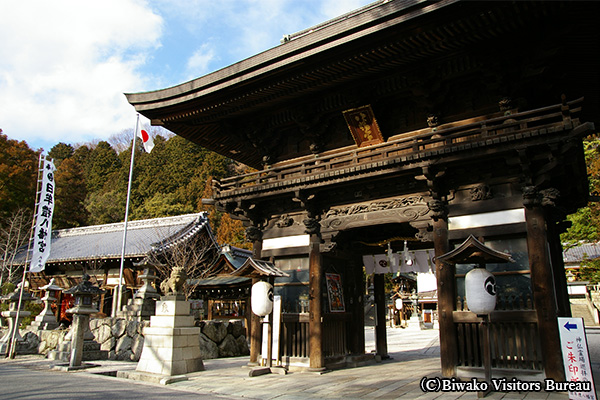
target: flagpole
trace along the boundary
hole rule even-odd
[[[130,165],[128,185],[126,203],[123,238],[121,256],[121,260],[119,274],[119,279],[118,292],[115,296],[113,293],[113,301],[112,316],[115,317],[120,310],[122,298],[122,284],[124,265],[124,261],[125,255],[127,234],[128,218],[129,206],[132,182],[133,166],[134,165],[135,149],[139,124],[139,114],[137,114],[136,124],[133,137],[131,158]]]
[[[34,229],[37,217],[37,210],[41,201],[40,198],[41,189],[40,187],[42,179],[41,178],[41,172],[44,168],[42,161],[43,157],[41,152],[40,152],[38,164],[38,177],[34,210],[30,232],[30,236],[23,269],[23,274],[15,318],[15,323],[8,347],[7,358],[14,359],[16,351],[16,345],[15,341],[16,337],[16,332],[18,332],[21,307],[23,297],[26,275],[28,268],[29,256]]]

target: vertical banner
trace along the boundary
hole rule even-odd
[[[55,167],[52,161],[44,159],[42,173],[39,201],[33,235],[34,239],[30,268],[30,272],[40,272],[44,270],[46,261],[50,254],[52,226],[52,217],[54,209],[54,194],[55,188],[54,175]]]
[[[597,399],[593,381],[592,370],[589,355],[583,318],[575,318],[559,317],[558,320],[560,337],[566,380],[570,383],[577,383],[586,382],[589,387],[589,390],[577,392],[573,391],[569,391],[569,398],[573,400],[595,400]],[[545,389],[548,390],[548,382]]]

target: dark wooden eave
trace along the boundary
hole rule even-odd
[[[269,147],[294,129],[312,134],[321,121],[340,117],[343,110],[375,101],[394,93],[395,101],[419,102],[433,107],[449,103],[453,94],[445,93],[439,84],[450,79],[460,82],[464,75],[478,78],[470,84],[473,88],[486,84],[490,92],[498,96],[502,91],[528,98],[530,107],[548,104],[548,92],[557,96],[564,91],[571,98],[585,96],[590,109],[595,109],[598,102],[598,35],[596,27],[599,6],[589,3],[535,2],[463,2],[453,1],[429,2],[396,0],[367,7],[297,37],[282,45],[208,75],[174,87],[147,93],[126,94],[128,101],[152,122],[207,148],[253,167],[261,167],[264,155],[270,152],[276,162],[286,159],[285,151]],[[494,104],[484,100],[470,111],[476,116]],[[400,133],[403,127],[388,127],[387,137]],[[299,114],[297,105],[312,104]],[[299,155],[310,154],[307,147],[300,149]]]

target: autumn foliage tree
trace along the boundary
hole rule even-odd
[[[29,148],[26,142],[9,139],[0,129],[0,219],[8,218],[17,210],[23,207],[31,208],[34,206],[37,181],[38,165],[38,153]]]

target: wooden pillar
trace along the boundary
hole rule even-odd
[[[374,276],[374,295],[376,306],[376,321],[375,332],[376,352],[382,359],[389,358],[387,346],[386,323],[386,316],[387,312],[384,282],[384,275],[375,273]]]
[[[561,241],[560,240],[560,230],[558,224],[553,221],[546,220],[547,233],[550,251],[550,255],[555,287],[558,309],[558,317],[571,317],[571,310],[564,264]]]
[[[323,333],[323,307],[322,303],[323,293],[323,272],[322,257],[320,251],[320,237],[318,233],[313,230],[310,234],[309,255],[309,346],[310,370],[315,371],[319,371],[324,370]]]
[[[527,187],[523,190],[527,231],[527,242],[531,275],[531,282],[533,293],[535,309],[537,314],[539,335],[541,343],[546,377],[558,381],[564,381],[565,378],[561,353],[559,333],[557,318],[557,306],[553,278],[553,273],[549,262],[546,220],[538,192],[532,187]]]
[[[248,365],[253,366],[258,366],[258,359],[261,352],[262,338],[261,318],[251,311],[250,310],[251,318],[249,329],[250,341],[250,360]],[[253,225],[246,230],[246,235],[248,239],[253,241],[253,250],[252,257],[255,259],[260,259],[262,251],[262,231]],[[256,278],[252,278],[252,286],[261,279]],[[251,298],[249,298],[247,307],[251,308]]]
[[[365,354],[364,314],[364,295],[365,297],[363,277],[362,260],[358,254],[354,254],[352,258],[351,266],[353,273],[352,273],[354,281],[352,294],[353,298],[351,301],[352,307],[352,318],[349,329],[350,349],[353,354]]]
[[[456,302],[456,289],[455,266],[436,260],[437,291],[438,299],[439,332],[440,338],[440,353],[442,374],[447,377],[454,376],[458,362],[457,343],[457,333],[453,318],[453,313]],[[433,218],[433,236],[435,255],[437,257],[447,253],[450,249],[448,234],[447,207],[445,202],[438,200],[434,200],[429,203]]]

